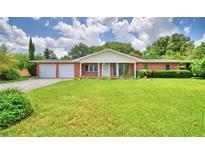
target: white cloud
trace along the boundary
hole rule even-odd
[[[190,25],[190,27],[186,26],[185,25],[184,29],[183,29],[186,34],[189,34],[191,27]]]
[[[38,20],[42,17],[31,17],[35,20]]]
[[[23,30],[16,27],[17,26],[12,26],[8,24],[9,19],[7,18],[0,18],[0,45],[2,44],[6,44],[9,48],[15,51],[22,52],[28,52],[28,48],[29,38]],[[41,53],[45,48],[49,48],[55,51],[55,52],[58,56],[62,56],[66,54],[67,54],[67,51],[65,49],[65,47],[69,49],[70,48],[76,44],[71,40],[66,38],[61,37],[57,39],[56,39],[49,37],[42,37],[36,36],[32,38],[32,39],[35,45],[36,50],[36,54]]]
[[[165,35],[170,35],[179,31],[173,23],[171,18],[133,18],[129,24],[128,20],[120,20],[117,18],[87,18],[85,24],[83,24],[76,18],[72,18],[72,24],[68,24],[62,21],[59,21],[58,24],[53,27],[53,29],[60,33],[60,37],[56,39],[50,37],[46,37],[36,36],[32,38],[36,48],[36,53],[41,53],[45,48],[49,48],[55,51],[58,56],[62,56],[66,54],[73,46],[81,42],[89,46],[94,45],[101,45],[106,42],[100,37],[106,32],[111,31],[115,37],[115,41],[129,42],[136,48],[142,50],[148,45],[158,38]],[[8,24],[9,18],[0,18],[0,44],[5,43],[12,49],[16,51],[23,51],[27,52],[28,48],[29,36],[21,29],[15,26],[16,25],[12,26]],[[45,26],[49,26],[49,21],[45,23]]]
[[[130,24],[127,20],[125,20],[118,22],[115,23],[113,29],[113,33],[115,36],[117,41],[130,42],[136,48],[141,50],[145,49],[147,45],[148,45],[154,41],[161,36],[170,35],[174,33],[178,32],[178,31],[177,27],[173,24],[172,19],[173,18],[133,18]]]
[[[113,30],[112,31],[115,36],[117,41],[127,42],[131,42],[135,37],[133,34],[129,33],[129,28],[130,26],[127,20],[122,20],[124,21],[114,23],[113,28]]]
[[[28,40],[24,31],[20,29],[15,26],[12,26],[8,24],[9,19],[7,18],[0,18],[0,33],[4,34],[0,37],[0,40],[1,44],[4,43],[8,44],[6,45],[8,46],[12,49],[24,50]]]
[[[81,42],[84,43],[89,46],[94,45],[98,45],[104,43],[100,37],[100,35],[109,30],[108,27],[98,22],[94,23],[89,22],[87,25],[83,24],[81,24],[76,18],[72,18],[73,22],[72,25],[68,25],[67,23],[60,21],[62,22],[58,22],[58,24],[53,27],[55,30],[59,31],[60,34],[65,37],[68,38],[72,39],[74,42],[79,43]]]
[[[195,45],[198,46],[203,42],[205,42],[205,33],[204,33],[201,39],[200,39],[196,41],[195,40]]]
[[[116,17],[88,17],[86,21],[87,25],[98,24],[99,23],[108,27],[109,28],[113,28],[114,23],[118,22],[118,18]]]
[[[45,24],[44,23],[45,27],[47,27],[49,26],[49,20],[47,20]]]

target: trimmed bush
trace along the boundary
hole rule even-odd
[[[27,99],[21,91],[12,88],[12,89],[1,90],[0,93],[0,130],[3,129],[4,129],[20,121],[25,118],[32,113],[33,110],[29,100]]]
[[[192,65],[192,72],[194,76],[199,77],[205,77],[205,58],[202,59],[197,60],[196,59]]]
[[[188,70],[162,70],[160,71],[153,71],[152,73],[152,77],[155,78],[190,78],[191,76],[191,72]]]
[[[9,69],[4,70],[0,72],[0,79],[3,80],[16,80],[20,78],[20,76],[18,72],[13,68],[9,68]]]
[[[138,70],[136,74],[137,76],[137,77],[141,78],[148,77],[148,78],[152,77],[152,70]]]

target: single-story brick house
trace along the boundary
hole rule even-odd
[[[77,59],[71,60],[38,60],[30,61],[36,63],[37,67],[37,75],[41,78],[75,78],[84,76],[95,77],[117,77],[125,75],[136,77],[136,70],[148,69],[151,70],[175,70],[179,69],[179,65],[183,63],[191,63],[191,61],[175,60],[153,59],[143,59],[131,56],[114,50],[108,49],[101,50],[102,51],[82,57]]]

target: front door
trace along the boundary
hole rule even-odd
[[[102,76],[107,77],[111,76],[110,75],[110,64],[108,63],[104,63],[102,66]]]

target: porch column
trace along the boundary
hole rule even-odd
[[[116,63],[116,76],[119,77],[119,65],[120,64]]]
[[[134,78],[136,78],[136,63],[134,63]]]
[[[100,63],[98,63],[98,79],[100,76]]]
[[[82,64],[80,62],[80,77],[82,77]]]

